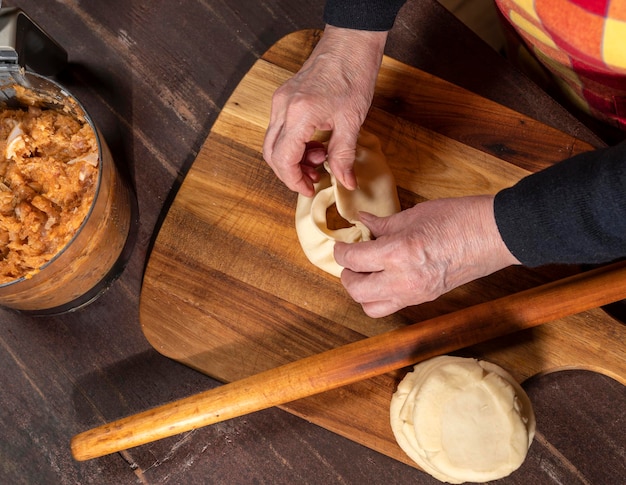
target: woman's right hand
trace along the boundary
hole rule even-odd
[[[327,25],[320,41],[298,73],[278,89],[273,96],[270,122],[264,141],[263,154],[266,161],[288,188],[307,196],[314,195],[313,183],[317,181],[316,167],[328,159],[331,170],[342,185],[349,189],[357,188],[353,168],[357,137],[370,107],[387,36],[387,32],[362,31],[335,27]],[[332,132],[327,151],[316,149],[311,150],[310,141],[316,130]]]

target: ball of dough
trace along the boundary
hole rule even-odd
[[[295,217],[296,232],[303,250],[310,262],[321,269],[335,276],[339,277],[343,268],[336,263],[333,252],[335,241],[351,243],[370,240],[371,234],[368,228],[359,221],[358,212],[363,211],[382,217],[401,211],[394,177],[389,167],[377,137],[361,129],[357,141],[354,169],[358,187],[352,191],[346,189],[334,178],[326,163],[320,181],[315,184],[315,193],[313,197],[298,196]],[[338,214],[351,226],[334,229],[328,228],[327,211],[335,203]]]
[[[475,482],[480,483],[502,478],[513,472],[523,463],[535,432],[535,418],[529,398],[519,384],[503,369],[493,364],[475,359],[449,356],[441,356],[419,363],[400,383],[391,400],[390,413],[391,426],[396,440],[405,453],[425,471],[440,481],[451,483]]]

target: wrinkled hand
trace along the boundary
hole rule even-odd
[[[328,158],[331,170],[340,182],[349,189],[356,188],[356,180],[352,169],[358,133],[371,104],[376,79],[382,58],[387,33],[362,31],[326,26],[324,34],[309,58],[297,74],[278,89],[273,96],[270,121],[263,147],[264,158],[280,179],[291,189],[307,196],[314,195],[313,183],[318,181],[319,175],[315,169]],[[332,132],[327,151],[311,148],[308,144],[316,130]]]
[[[344,269],[340,279],[352,298],[361,304],[366,314],[372,317],[382,317],[408,306],[430,301],[463,284],[519,262],[507,249],[498,232],[493,213],[493,196],[474,196],[469,197],[433,200],[421,203],[409,209],[385,218],[379,218],[370,214],[361,213],[361,221],[371,230],[376,240],[351,244],[335,243],[335,259]]]

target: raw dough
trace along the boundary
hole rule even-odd
[[[358,139],[354,167],[358,188],[352,191],[346,189],[338,183],[325,163],[325,170],[319,182],[315,184],[315,197],[298,196],[295,218],[297,234],[305,255],[314,265],[335,276],[339,277],[343,268],[335,262],[333,253],[335,240],[350,243],[371,240],[372,236],[368,228],[358,220],[358,211],[368,212],[381,217],[388,216],[401,211],[394,177],[388,166],[377,137],[361,129]],[[334,229],[328,228],[327,211],[335,204],[338,213],[351,226]]]
[[[535,433],[535,418],[529,398],[519,384],[503,369],[493,364],[475,359],[449,356],[441,356],[419,363],[400,383],[391,400],[390,413],[391,427],[399,445],[423,470],[439,480],[450,483],[476,482],[480,483],[503,478],[518,468],[524,460]]]

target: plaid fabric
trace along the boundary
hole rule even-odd
[[[561,90],[579,107],[594,116],[626,131],[626,0],[495,0],[500,12],[521,38],[526,47],[533,55],[552,75]]]

